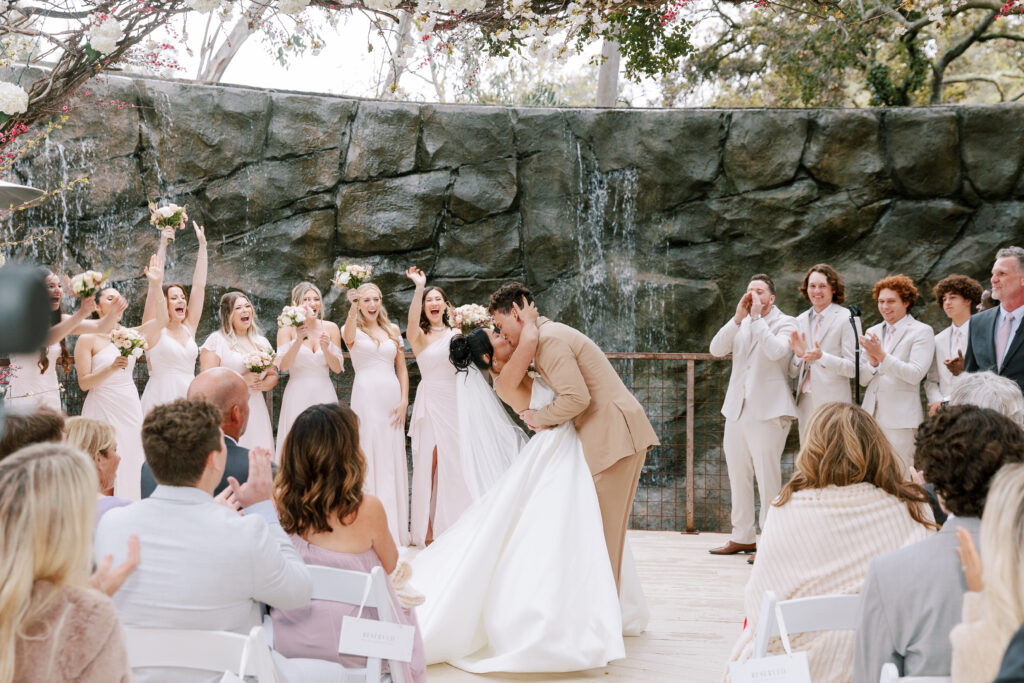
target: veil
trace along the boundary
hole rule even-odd
[[[466,373],[459,373],[456,378],[456,390],[458,411],[460,456],[465,480],[474,500],[483,495],[505,472],[529,439],[507,414],[501,402],[479,369],[471,365]]]

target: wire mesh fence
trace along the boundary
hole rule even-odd
[[[731,364],[729,360],[698,353],[608,353],[608,357],[624,382],[642,404],[662,443],[650,451],[644,466],[631,517],[631,529],[725,532],[729,530],[730,492],[722,444],[724,418],[720,412],[727,387]],[[73,372],[63,382],[65,407],[69,415],[80,414],[83,397]],[[353,377],[346,352],[346,372],[332,376],[339,399],[349,403]],[[790,476],[797,447],[797,430],[793,428],[782,460],[783,482]],[[268,397],[275,425],[282,394],[288,378],[285,374]],[[406,353],[410,376],[410,407],[414,401],[419,372],[412,355]],[[141,393],[149,376],[144,363],[138,363],[133,377]]]

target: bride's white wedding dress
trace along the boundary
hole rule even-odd
[[[515,427],[477,369],[471,368],[467,377],[457,379],[481,400],[465,401],[459,393],[460,429],[466,420],[473,425],[473,471],[465,474],[478,498],[462,517],[430,546],[412,558],[414,587],[425,595],[425,601],[417,610],[428,663],[446,662],[470,672],[565,672],[599,667],[625,656],[622,635],[642,632],[648,616],[639,581],[627,551],[623,567],[623,600],[621,606],[609,562],[595,488],[572,422],[538,433],[516,454],[524,441],[509,430]],[[535,379],[530,407],[539,408],[553,400],[555,394],[539,379]]]

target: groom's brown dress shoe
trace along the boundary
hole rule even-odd
[[[730,540],[723,546],[708,550],[710,554],[721,555],[730,555],[740,553],[747,553],[756,552],[756,543],[746,544],[741,544]]]

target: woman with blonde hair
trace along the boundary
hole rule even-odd
[[[301,282],[291,291],[291,305],[305,308],[307,320],[300,327],[286,326],[279,328],[277,336],[278,355],[275,361],[279,371],[289,373],[282,400],[277,431],[277,441],[276,460],[279,461],[284,442],[294,420],[303,410],[312,405],[337,401],[337,395],[330,376],[330,372],[341,373],[344,369],[339,327],[334,323],[325,320],[321,292],[313,283]]]
[[[936,530],[924,488],[903,479],[899,462],[878,423],[859,406],[836,402],[822,404],[811,416],[792,477],[771,504],[753,570],[743,595],[747,624],[729,660],[744,661],[752,655],[763,595],[770,589],[780,601],[822,595],[859,594],[872,558],[925,539]],[[851,631],[828,631],[819,633],[791,635],[793,651],[807,651],[812,681],[851,681],[855,633]],[[783,652],[779,638],[768,645],[771,653]]]
[[[132,501],[105,494],[112,488],[121,456],[117,454],[116,431],[110,423],[83,417],[71,417],[65,421],[65,443],[78,449],[92,458],[97,471],[99,482],[96,506],[96,523],[110,509],[129,505]]]
[[[372,283],[366,283],[346,294],[352,304],[342,331],[342,336],[349,351],[355,375],[351,395],[351,407],[359,418],[360,447],[368,463],[364,491],[377,497],[383,504],[395,543],[408,546],[410,538],[408,519],[408,471],[404,428],[408,404],[409,380],[400,330],[388,317],[380,289]]]
[[[1005,465],[994,477],[986,500],[981,523],[981,560],[969,534],[958,532],[961,558],[968,590],[964,597],[962,622],[951,631],[950,638],[953,647],[952,664],[952,679],[954,683],[988,683],[998,676],[1004,653],[1011,639],[1024,622],[1024,524],[1024,464]]]
[[[247,362],[248,356],[262,353],[273,359],[274,351],[259,326],[255,310],[248,298],[240,292],[234,291],[223,295],[219,305],[220,328],[207,338],[200,350],[200,372],[222,365],[239,373],[249,387],[249,413],[248,422],[237,443],[245,448],[262,447],[274,453],[274,435],[270,414],[264,392],[271,391],[278,381],[278,373],[272,363],[262,372],[252,372]]]
[[[107,596],[88,587],[92,550],[91,545],[96,493],[99,484],[95,468],[86,456],[71,447],[58,444],[41,444],[25,448],[0,462],[0,683],[51,681],[71,681],[103,683],[132,680],[122,630],[113,604]]]
[[[398,553],[381,500],[364,492],[365,460],[360,450],[360,424],[356,415],[348,406],[333,402],[309,407],[297,417],[286,439],[276,480],[275,502],[282,526],[307,564],[368,573],[376,566],[391,574],[398,563]],[[355,616],[358,606],[314,600],[304,607],[287,610],[271,609],[275,639],[275,650],[286,657],[330,660],[351,668],[365,667],[365,658],[337,654],[342,617]],[[414,611],[397,608],[398,621],[416,628],[412,662],[406,666],[406,680],[425,681],[425,657]],[[397,596],[388,582],[392,603],[397,606]],[[300,671],[289,680],[304,680]]]

